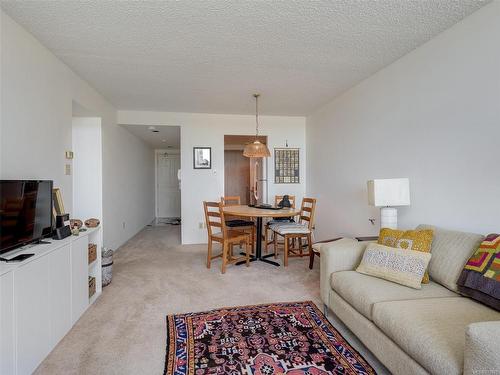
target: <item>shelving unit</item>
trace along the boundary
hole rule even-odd
[[[90,229],[88,234],[89,244],[96,244],[97,247],[96,254],[97,255],[96,260],[89,264],[88,269],[88,276],[95,278],[96,285],[96,289],[95,294],[89,297],[89,304],[92,304],[98,297],[102,292],[102,274],[101,269],[102,261],[101,257],[102,241],[102,231],[99,227]]]
[[[0,347],[2,351],[0,357],[0,374],[8,374],[19,375],[32,373],[41,362],[74,325],[86,310],[101,295],[101,263],[102,227],[99,226],[61,240],[52,240],[45,244],[29,245],[6,254],[3,256],[10,258],[18,254],[33,253],[33,256],[19,263],[0,263]],[[97,245],[96,260],[88,265],[88,246],[90,242]],[[96,293],[89,299],[88,276],[96,277]]]

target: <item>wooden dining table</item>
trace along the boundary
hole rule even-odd
[[[255,257],[251,258],[251,261],[260,261],[277,266],[281,265],[278,263],[267,259],[275,254],[262,255],[262,226],[263,218],[267,217],[274,218],[292,217],[297,215],[300,213],[300,209],[288,208],[274,209],[258,208],[245,205],[234,205],[230,206],[223,207],[224,214],[234,216],[250,218],[256,218],[256,246]]]

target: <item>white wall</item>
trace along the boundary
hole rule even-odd
[[[118,111],[118,123],[134,125],[177,125],[181,127],[182,207],[181,211],[182,221],[182,240],[184,244],[206,242],[206,229],[199,229],[199,223],[204,221],[202,200],[219,200],[224,192],[224,134],[242,135],[246,134],[251,135],[255,133],[255,117],[247,115],[230,115],[162,112],[136,111]],[[275,184],[273,178],[274,155],[268,159],[269,177],[269,198],[273,199],[275,194],[285,194],[296,195],[299,202],[305,192],[306,171],[305,164],[305,117],[260,116],[260,135],[268,135],[268,144],[272,155],[274,147],[284,147],[287,139],[289,147],[300,147],[300,168],[301,184]],[[194,146],[205,146],[212,147],[212,170],[193,170],[193,150]]]
[[[102,151],[101,128],[101,119],[94,117],[73,117],[72,122],[72,150],[74,153],[74,157],[72,161],[73,185],[73,202],[72,217],[80,219],[84,221],[89,218],[102,218]]]
[[[72,208],[72,176],[64,175],[64,152],[71,149],[72,101],[77,102],[94,116],[102,118],[103,190],[103,219],[105,223],[104,244],[115,249],[154,218],[154,153],[146,144],[123,128],[116,125],[116,109],[42,45],[1,10],[1,72],[0,179],[38,178],[54,180],[54,184],[62,189],[65,206],[69,212]],[[121,225],[125,220],[126,226]]]
[[[114,124],[103,131],[103,156],[104,160],[103,177],[103,194],[105,245],[116,249],[155,219],[155,185],[154,150],[137,137],[121,127]]]
[[[400,228],[410,228],[420,223],[428,223],[455,229],[487,233],[499,230],[500,194],[499,154],[500,125],[500,2],[496,1],[486,6],[435,38],[356,86],[307,118],[308,180],[307,194],[318,197],[317,238],[326,238],[342,235],[370,235],[378,232],[379,210],[367,205],[366,180],[376,178],[410,177],[412,206],[398,209]],[[372,226],[368,220],[371,216],[377,218],[377,226]]]

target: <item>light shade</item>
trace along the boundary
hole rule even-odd
[[[242,154],[246,157],[271,157],[270,152],[266,145],[257,140],[254,141],[254,142],[246,145]]]
[[[410,201],[409,178],[399,178],[395,179],[378,179],[367,181],[368,189],[368,196],[369,204],[376,207],[393,206],[406,206],[410,205]]]

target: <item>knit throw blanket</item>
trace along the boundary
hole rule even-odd
[[[459,291],[466,295],[483,303],[499,311],[500,311],[500,234],[489,234],[483,241],[479,247],[471,257],[465,266],[457,282]]]

